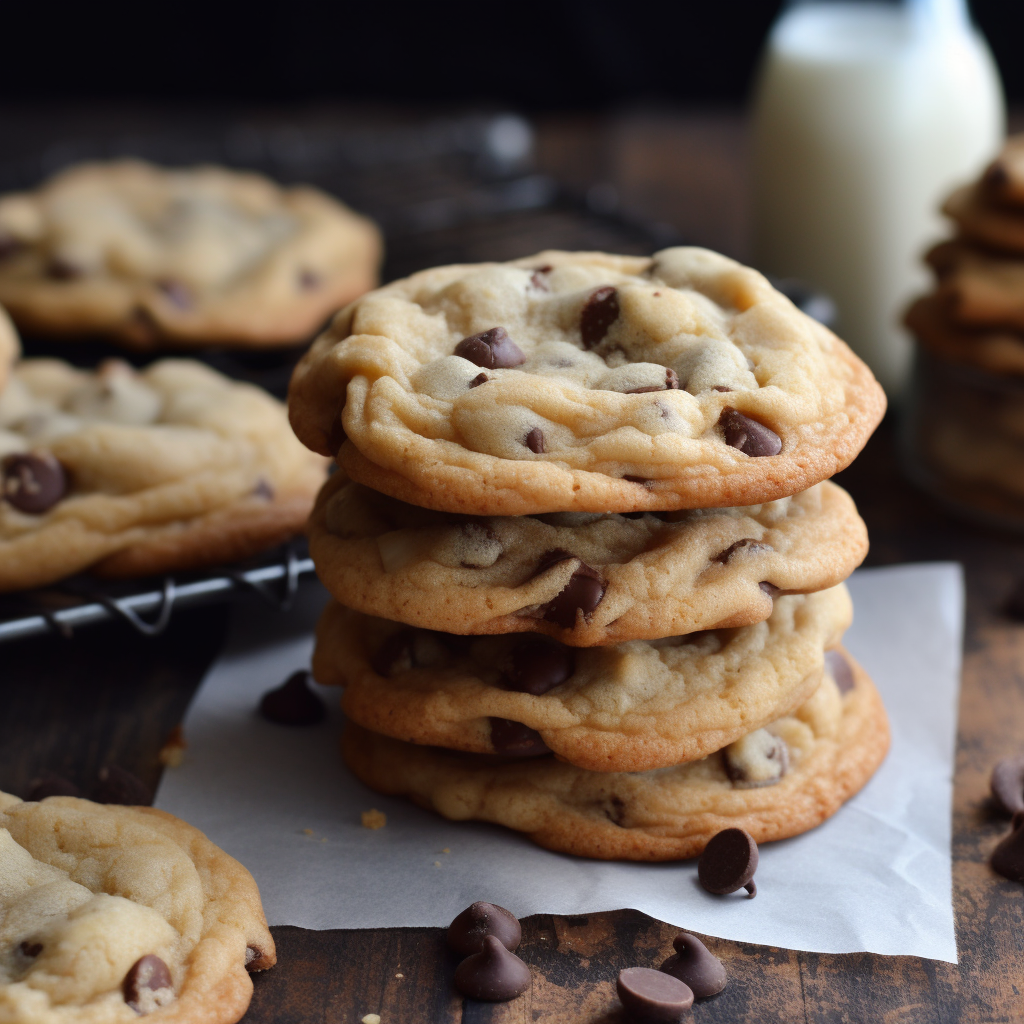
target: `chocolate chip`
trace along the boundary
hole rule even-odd
[[[56,257],[50,261],[46,273],[51,279],[58,280],[72,280],[82,276],[83,272],[81,268],[62,258]]]
[[[319,288],[322,282],[320,275],[308,269],[304,269],[300,271],[298,282],[300,289],[306,291],[310,291]]]
[[[734,553],[742,550],[744,554],[758,554],[772,550],[771,546],[755,540],[751,538],[745,538],[734,543],[714,557],[712,561],[718,562],[724,564],[728,562]]]
[[[568,629],[575,628],[578,611],[582,611],[585,618],[594,612],[604,595],[606,587],[598,572],[581,560],[579,565],[561,591],[543,607],[543,618]],[[554,561],[560,561],[572,556],[562,553],[563,557]]]
[[[43,514],[65,497],[68,487],[67,474],[59,461],[49,453],[18,453],[6,456],[0,463],[0,493],[7,502],[19,511],[30,514]]]
[[[647,393],[665,390],[673,390],[679,388],[679,383],[678,376],[675,370],[668,368],[666,370],[666,382],[664,386],[656,385],[631,389],[623,393],[628,394],[636,394]]]
[[[779,587],[767,581],[761,581],[758,585],[763,592],[773,599],[781,592]]]
[[[531,983],[530,973],[525,963],[506,948],[495,935],[488,935],[483,938],[482,950],[467,957],[456,969],[454,979],[456,988],[466,997],[494,1002],[504,1002],[515,998],[527,990]]]
[[[544,435],[541,429],[535,427],[529,431],[524,440],[524,444],[535,454],[542,454],[545,452]]]
[[[546,745],[538,732],[519,722],[495,717],[490,717],[490,733],[492,745],[497,754],[513,757],[534,757],[550,753],[550,748]]]
[[[759,858],[757,844],[750,834],[739,828],[729,828],[719,832],[710,840],[700,857],[698,864],[698,878],[702,886],[708,891],[715,894],[727,894],[746,887],[750,898],[756,897],[756,885],[753,881]]]
[[[721,961],[709,951],[699,938],[689,933],[683,932],[674,937],[673,943],[676,953],[664,961],[659,970],[682,982],[690,988],[695,998],[706,998],[717,994],[723,990],[727,982],[726,971]]]
[[[830,650],[825,652],[825,661],[826,667],[833,679],[840,693],[844,694],[850,692],[855,686],[855,679],[851,666],[840,650]],[[1024,809],[1024,803],[1021,808]]]
[[[764,424],[750,418],[730,407],[726,407],[722,411],[718,422],[723,427],[726,444],[737,449],[746,455],[753,457],[774,456],[781,452],[782,444],[780,437]]]
[[[625,1010],[630,1017],[647,1022],[677,1022],[693,1005],[694,994],[688,985],[672,976],[650,968],[632,967],[620,971],[617,982],[617,992]]]
[[[521,940],[521,925],[511,912],[499,906],[483,901],[478,901],[469,906],[452,921],[447,932],[447,944],[454,951],[462,956],[468,956],[482,950],[485,936],[495,936],[508,951],[515,951]]]
[[[1024,812],[1017,812],[1012,819],[1011,831],[996,847],[991,856],[990,863],[993,870],[1012,881],[1024,882]]]
[[[193,303],[193,298],[187,287],[180,282],[173,280],[164,280],[157,283],[160,289],[174,306],[181,309],[188,309],[192,307]]]
[[[469,383],[469,388],[474,388],[486,382],[490,379],[485,374],[481,372]]]
[[[525,362],[525,356],[522,351],[508,335],[504,327],[497,327],[465,338],[457,344],[454,354],[486,369],[508,368],[517,366]]]
[[[730,393],[734,390],[724,385],[717,385],[712,387],[712,390],[722,393]]]
[[[26,940],[21,942],[18,948],[22,955],[31,958],[37,957],[43,951],[43,943]]]
[[[1024,811],[1024,755],[1002,760],[996,764],[992,772],[990,783],[992,795],[1001,808],[1011,815]]]
[[[333,421],[328,434],[327,441],[328,450],[332,457],[336,458],[341,447],[347,439],[340,413]]]
[[[612,795],[606,804],[602,808],[603,812],[608,820],[619,827],[623,827],[626,819],[626,805],[622,798],[616,795]]]
[[[370,660],[370,665],[377,674],[389,678],[394,672],[407,670],[413,667],[413,655],[414,631],[410,629],[403,629],[389,636]]]
[[[553,267],[549,265],[545,265],[536,269],[531,276],[530,283],[534,288],[545,291],[550,290],[545,276],[552,271]]]
[[[151,1012],[160,1006],[167,1005],[173,997],[172,980],[168,966],[162,959],[152,954],[147,954],[134,963],[128,972],[123,982],[122,987],[125,1002],[139,1014]]]
[[[327,713],[326,706],[321,698],[308,687],[310,674],[303,669],[295,672],[280,686],[265,693],[260,701],[259,710],[263,717],[269,721],[279,724],[298,726],[313,725],[325,720]]]
[[[152,794],[144,782],[132,773],[116,765],[112,765],[99,769],[98,782],[93,792],[92,799],[97,803],[132,806],[152,804]]]
[[[512,673],[504,680],[508,689],[540,696],[570,678],[575,670],[575,654],[572,649],[543,637],[525,639],[517,645],[512,654]]]
[[[272,965],[265,953],[261,948],[251,945],[247,945],[245,955],[245,964],[246,970],[251,972],[263,970]]]
[[[26,798],[30,801],[40,801],[51,796],[66,796],[77,797],[81,796],[81,790],[72,782],[60,776],[50,773],[45,773],[31,781]]]
[[[585,349],[591,349],[601,342],[620,313],[617,291],[614,287],[606,286],[597,289],[588,297],[581,311],[580,323],[582,343]]]

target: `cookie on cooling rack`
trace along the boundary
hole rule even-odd
[[[0,197],[0,299],[24,333],[61,337],[96,336],[136,348],[209,345],[251,347],[290,345],[306,341],[329,315],[376,284],[382,244],[376,226],[319,190],[307,187],[282,188],[262,176],[211,166],[171,170],[132,160],[78,165],[58,174],[33,191]]]
[[[148,1014],[167,1024],[232,1024],[244,1014],[253,992],[249,974],[276,964],[275,944],[266,924],[257,887],[249,872],[195,829],[171,815],[146,807],[107,806],[65,796],[29,803],[0,792],[0,922],[0,1018],[12,1024],[129,1024]]]
[[[296,433],[311,449],[336,456],[351,478],[410,503],[447,511],[492,515],[518,515],[558,511],[623,512],[756,504],[803,491],[846,466],[861,448],[884,412],[885,397],[866,366],[831,332],[804,314],[755,271],[704,249],[674,247],[649,258],[549,251],[509,263],[444,267],[428,270],[370,293],[343,310],[297,366],[288,403]]]
[[[162,360],[139,372],[119,361],[109,361],[93,372],[79,370],[54,359],[20,361],[0,396],[0,592],[46,584],[86,569],[108,576],[136,576],[233,561],[260,552],[300,532],[326,473],[326,461],[303,448],[291,433],[283,405],[258,388],[230,380],[202,364],[187,360]]]
[[[526,833],[535,843],[556,851],[594,858],[658,861],[696,857],[715,834],[728,827],[742,827],[759,842],[791,837],[822,823],[865,784],[881,763],[889,746],[888,722],[879,696],[867,674],[845,655],[800,708],[702,760],[649,772],[593,772],[547,756],[517,760],[465,754],[400,742],[348,722],[342,743],[346,762],[359,780],[380,793],[405,796],[451,820],[486,820]]]
[[[534,635],[474,638],[409,629],[329,604],[318,627],[312,670],[320,683],[344,685],[342,706],[348,718],[370,730],[410,742],[479,753],[516,755],[554,752],[561,760],[592,771],[646,771],[698,759],[775,720],[808,698],[820,682],[825,650],[838,645],[853,616],[847,589],[842,585],[816,594],[780,598],[769,620],[751,626],[577,650]]]

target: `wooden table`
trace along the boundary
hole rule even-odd
[[[806,953],[707,938],[708,946],[725,961],[731,980],[723,994],[694,1008],[693,1020],[709,1022],[983,1022],[1024,1020],[1024,888],[993,875],[986,857],[1008,825],[987,806],[987,778],[994,761],[1024,747],[1024,629],[1001,612],[1008,593],[1024,575],[1024,542],[952,520],[902,479],[895,453],[895,424],[888,419],[854,465],[838,479],[857,500],[872,537],[869,565],[940,559],[960,560],[967,571],[967,617],[954,802],[953,883],[959,966],[908,957]],[[442,929],[313,930],[274,928],[280,963],[257,979],[247,1022],[353,1022],[373,1011],[387,1024],[430,1022],[620,1022],[613,981],[622,966],[656,965],[669,954],[676,929],[631,910],[575,917],[537,916],[526,919],[520,954],[534,971],[533,989],[513,1003],[492,1005],[461,1000],[449,986],[453,965],[444,952]],[[71,642],[36,640],[0,648],[0,789],[20,794],[43,769],[58,772],[87,786],[103,763],[119,763],[155,786],[161,770],[157,755],[222,642],[226,616],[223,609],[182,612],[162,639],[142,639],[121,626],[98,627]],[[598,181],[613,183],[624,201],[646,215],[675,224],[686,237],[742,258],[749,252],[744,182],[745,127],[739,115],[724,113],[673,114],[636,111],[609,117],[545,117],[539,122],[538,151],[542,167],[583,188]],[[25,113],[0,110],[0,137]]]

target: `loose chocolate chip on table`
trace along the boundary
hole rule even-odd
[[[992,795],[1001,808],[1011,815],[1024,811],[1024,755],[1002,760],[996,764],[992,772],[990,783]]]
[[[544,619],[570,629],[575,627],[577,619],[577,612],[582,611],[584,617],[589,616],[598,606],[604,595],[606,587],[597,571],[582,561],[561,591],[544,606]]]
[[[447,944],[455,952],[465,957],[481,951],[485,936],[494,936],[510,951],[514,951],[520,943],[522,934],[520,924],[513,914],[504,908],[485,901],[477,901],[461,912],[450,924],[447,934]]]
[[[64,498],[68,488],[67,474],[59,461],[49,453],[17,453],[6,456],[0,463],[0,496],[16,509],[27,514],[43,514]]]
[[[508,368],[517,366],[525,362],[525,356],[522,351],[508,335],[504,327],[497,327],[465,338],[456,345],[454,354],[486,369]]]
[[[514,999],[528,989],[531,982],[530,972],[525,963],[513,953],[508,950],[495,935],[487,935],[483,938],[481,950],[467,957],[456,969],[454,979],[456,988],[464,995],[470,998],[498,1002]]]
[[[30,801],[40,801],[51,796],[66,796],[77,797],[81,796],[81,790],[72,782],[58,775],[50,773],[46,773],[32,780],[27,793],[26,799]]]
[[[849,693],[855,687],[855,681],[852,669],[846,657],[839,650],[830,650],[825,652],[825,664],[841,694]],[[1022,809],[1024,809],[1024,803],[1022,803]]]
[[[728,562],[735,552],[741,551],[745,554],[758,554],[772,550],[771,546],[755,540],[751,538],[745,538],[734,543],[714,557],[713,561],[724,564]]]
[[[180,282],[173,280],[166,280],[159,282],[159,288],[173,305],[181,309],[189,309],[193,304],[193,299],[187,287]]]
[[[126,975],[122,985],[125,1002],[137,1012],[141,1014],[151,1012],[161,1005],[165,1005],[173,997],[172,980],[168,966],[162,959],[152,954],[147,954],[134,963]]]
[[[543,637],[525,639],[516,646],[512,655],[512,670],[505,680],[506,689],[538,695],[542,695],[571,677],[575,669],[575,655],[572,649]]]
[[[92,798],[96,803],[132,806],[152,804],[152,794],[144,782],[132,773],[116,765],[110,765],[99,770],[97,783]]]
[[[991,856],[990,863],[993,870],[1012,881],[1024,882],[1024,812],[1017,812],[1012,819],[1011,831],[996,847]]]
[[[260,702],[259,709],[263,717],[274,723],[299,726],[316,724],[326,719],[327,709],[321,698],[309,688],[309,673],[303,669],[295,672],[280,686],[264,694]]]
[[[709,841],[698,862],[698,878],[702,886],[711,893],[724,895],[745,887],[751,899],[756,896],[756,885],[753,880],[759,860],[757,844],[750,834],[739,828],[729,828],[719,832]]]
[[[535,427],[529,431],[524,440],[524,444],[535,454],[541,454],[545,453],[544,435],[541,429]]]
[[[614,287],[606,286],[597,289],[588,297],[581,311],[580,325],[582,342],[585,349],[591,349],[601,342],[620,313],[617,291]]]
[[[774,456],[781,452],[782,444],[780,437],[768,427],[727,406],[722,411],[718,422],[723,427],[726,444],[751,457]]]
[[[26,940],[21,942],[18,948],[22,955],[31,958],[35,958],[42,952],[43,948],[42,943]]]
[[[481,372],[468,384],[471,389],[486,383],[490,379],[485,374]]]
[[[551,753],[538,732],[520,722],[494,717],[490,717],[490,730],[491,742],[497,754],[514,757],[533,757]]]
[[[722,991],[727,983],[726,971],[721,961],[709,951],[699,938],[683,931],[672,940],[676,953],[664,961],[659,970],[688,985],[697,999],[710,997]]]
[[[413,665],[412,649],[413,651],[414,634],[412,629],[403,629],[389,636],[370,660],[371,667],[379,675],[388,677],[395,672],[410,669]]]
[[[621,970],[617,982],[618,995],[627,1013],[631,1018],[651,1022],[676,1022],[693,1004],[694,994],[687,984],[670,975],[651,968],[635,967]]]

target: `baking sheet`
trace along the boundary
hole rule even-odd
[[[804,836],[761,846],[757,899],[711,896],[698,887],[695,861],[653,865],[589,861],[541,850],[517,833],[484,823],[448,822],[402,800],[375,795],[351,777],[340,760],[338,740],[341,719],[336,691],[322,689],[332,713],[326,724],[289,729],[263,721],[254,711],[262,693],[308,662],[312,646],[310,632],[324,593],[308,588],[292,614],[276,617],[255,606],[237,607],[228,644],[199,689],[183,727],[189,745],[182,766],[165,772],[155,804],[191,822],[250,869],[259,884],[269,922],[317,929],[447,925],[463,907],[480,898],[499,903],[521,917],[536,913],[582,914],[630,907],[680,927],[730,939],[801,950],[839,953],[865,951],[957,962],[951,898],[951,805],[963,614],[962,571],[956,564],[936,563],[858,571],[850,581],[856,619],[844,642],[875,680],[890,713],[893,749],[875,778],[831,820]],[[359,814],[372,807],[387,813],[386,828],[363,829]]]

